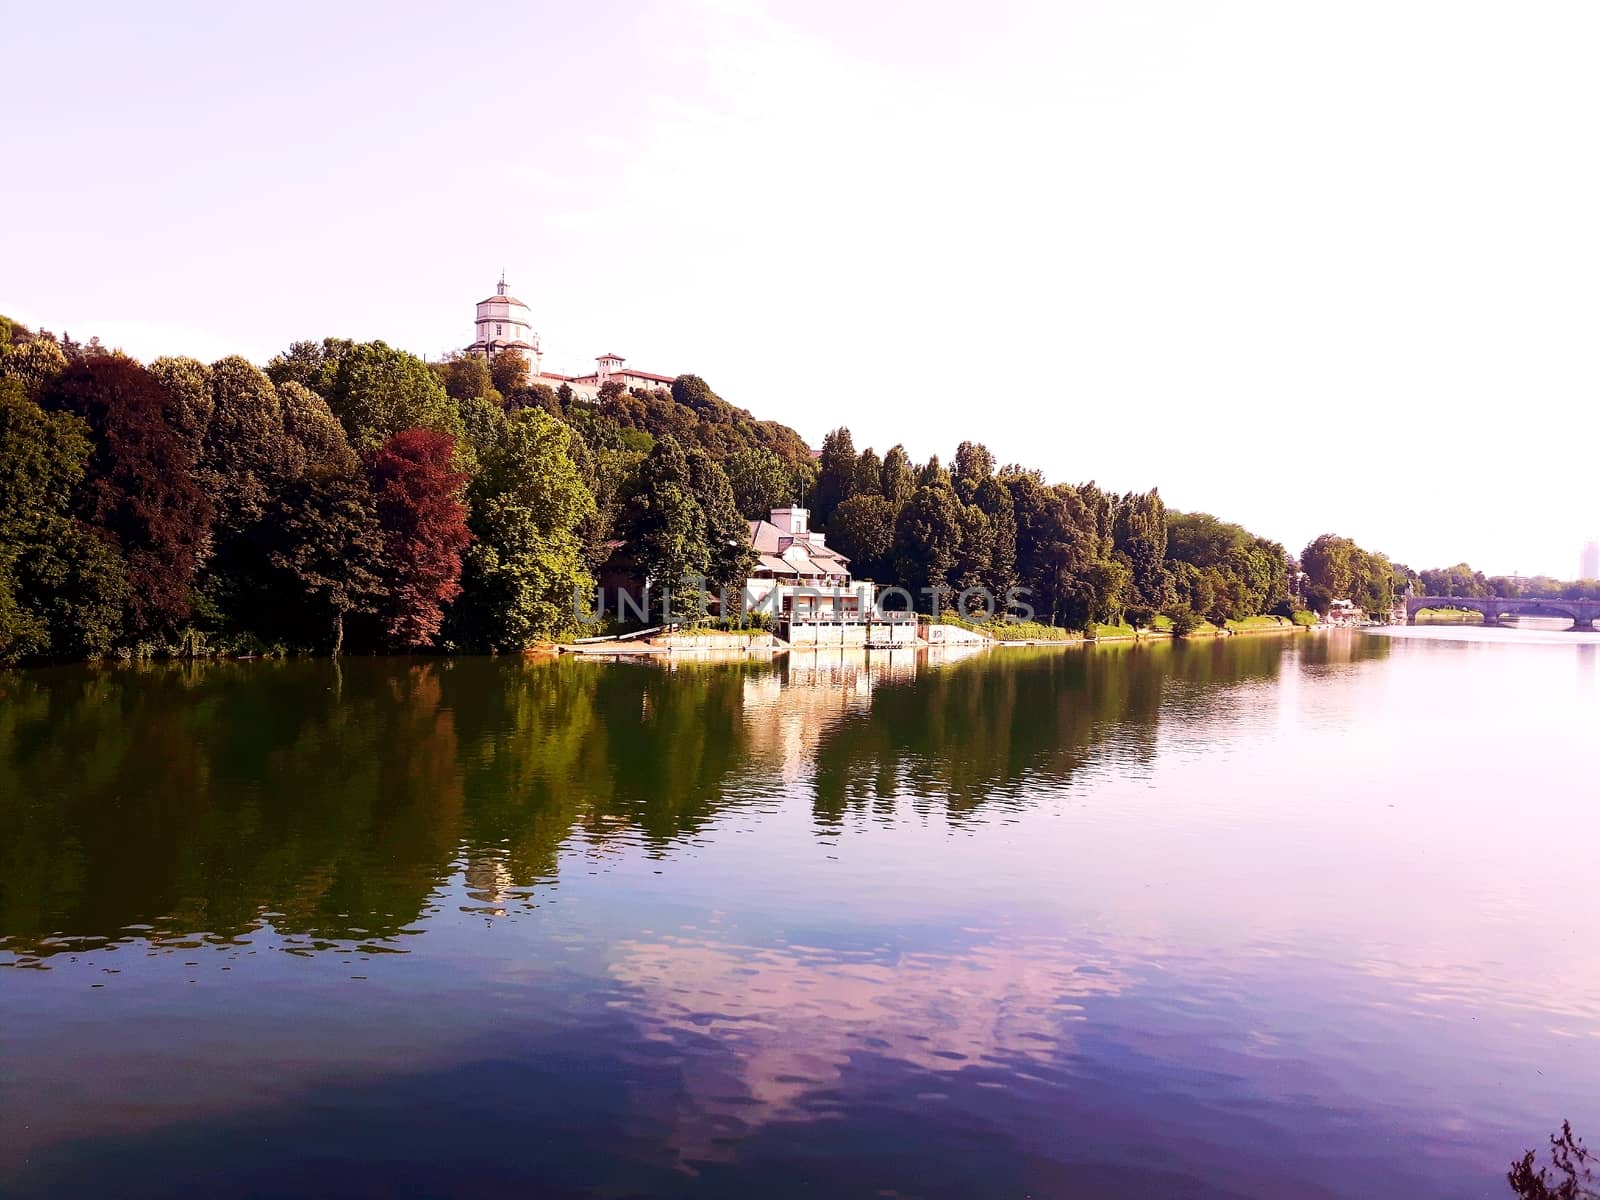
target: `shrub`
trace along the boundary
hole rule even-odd
[[[1167,615],[1171,621],[1171,632],[1175,638],[1185,638],[1200,626],[1202,618],[1187,606],[1183,606],[1168,610]]]

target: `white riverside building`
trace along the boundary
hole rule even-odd
[[[580,398],[592,401],[597,398],[601,386],[610,381],[618,381],[626,387],[647,390],[670,387],[675,377],[627,367],[622,356],[609,352],[596,357],[596,370],[586,375],[566,375],[543,370],[541,336],[533,329],[531,310],[526,303],[509,294],[503,273],[494,294],[476,303],[475,339],[466,352],[490,358],[503,351],[520,352],[529,364],[529,383],[545,385],[557,390],[564,385]]]
[[[750,547],[757,558],[745,586],[746,608],[771,615],[791,645],[915,645],[918,626],[914,613],[876,612],[876,584],[867,580],[853,581],[847,558],[826,545],[825,534],[809,530],[809,511],[803,507],[774,508],[767,520],[750,520]]]

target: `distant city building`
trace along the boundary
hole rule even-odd
[[[1586,580],[1600,579],[1600,539],[1591,538],[1586,541],[1582,552],[1579,578]]]
[[[597,356],[595,371],[581,375],[568,375],[543,371],[541,338],[533,328],[529,305],[509,294],[507,282],[502,274],[495,293],[476,304],[475,341],[466,349],[470,353],[489,358],[503,351],[519,352],[529,363],[529,384],[543,384],[557,390],[564,385],[580,398],[591,400],[596,398],[602,385],[614,380],[629,388],[652,389],[670,386],[675,377],[626,367],[623,356],[608,353]]]

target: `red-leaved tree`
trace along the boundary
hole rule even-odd
[[[104,532],[121,553],[127,565],[126,634],[134,638],[171,636],[190,614],[190,588],[210,530],[211,504],[193,477],[193,462],[188,445],[172,421],[177,399],[170,389],[134,360],[119,355],[97,354],[77,359],[48,386],[40,399],[46,407],[68,411],[87,421],[94,449],[76,502],[81,518]]]
[[[462,495],[467,476],[454,465],[455,440],[448,434],[422,429],[407,429],[390,436],[369,458],[374,498],[385,544],[384,576],[389,590],[384,612],[385,633],[396,645],[409,648],[430,645],[442,625],[445,607],[460,594],[461,551],[471,542]]]

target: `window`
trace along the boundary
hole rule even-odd
[[[496,327],[496,336],[503,336],[503,325],[497,324]]]

